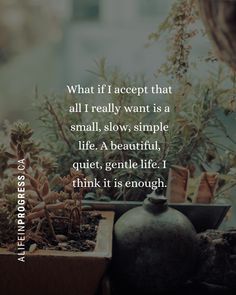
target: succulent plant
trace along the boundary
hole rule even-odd
[[[13,126],[11,130],[11,140],[16,146],[18,143],[22,143],[25,140],[29,140],[33,134],[33,131],[30,126],[29,123],[21,122],[23,121],[17,121]]]
[[[83,226],[82,199],[87,190],[82,188],[75,191],[72,185],[72,181],[77,178],[87,181],[82,172],[71,169],[68,175],[61,177],[58,175],[51,175],[55,170],[55,161],[47,155],[43,153],[41,148],[32,151],[31,148],[35,146],[34,140],[31,139],[33,132],[28,123],[16,122],[10,132],[10,139],[9,148],[3,148],[2,153],[6,160],[6,166],[3,174],[4,178],[1,184],[0,189],[0,246],[7,246],[16,242],[17,201],[17,165],[16,163],[18,159],[25,159],[25,168],[24,172],[25,182],[25,190],[26,202],[25,206],[26,214],[26,241],[29,248],[32,243],[36,243],[40,246],[44,245],[49,247],[51,243],[56,244],[60,242],[60,231],[65,235],[71,235],[76,232],[78,233]],[[31,144],[24,145],[30,141]],[[14,250],[15,246],[10,248]]]

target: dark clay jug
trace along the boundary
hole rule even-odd
[[[127,212],[116,222],[114,232],[115,237],[113,267],[113,273],[115,280],[117,286],[122,286],[126,289],[137,290],[139,294],[152,294],[161,291],[167,291],[173,289],[187,281],[190,277],[194,269],[196,260],[196,232],[189,220],[183,214],[176,210],[168,207],[167,200],[165,197],[157,195],[153,193],[146,198],[142,207],[135,208]]]

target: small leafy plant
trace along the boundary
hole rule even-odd
[[[0,200],[0,245],[8,248],[12,250],[16,250],[17,215],[19,205],[17,191],[18,161],[24,159],[24,170],[23,174],[25,182],[25,233],[26,239],[25,243],[28,250],[34,250],[37,248],[79,251],[92,250],[95,245],[97,227],[101,216],[95,212],[84,212],[83,207],[81,202],[86,190],[82,188],[78,191],[75,191],[72,185],[73,180],[78,179],[86,182],[86,179],[82,173],[71,169],[68,175],[61,177],[52,173],[55,171],[55,164],[52,159],[44,155],[40,145],[36,144],[32,138],[33,132],[28,123],[16,122],[10,132],[10,138],[9,149],[2,146],[2,151],[1,156],[4,160]]]

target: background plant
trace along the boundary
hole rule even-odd
[[[157,81],[165,80],[174,88],[174,95],[165,98],[164,104],[170,105],[172,112],[167,116],[163,114],[158,115],[158,120],[169,124],[170,130],[165,136],[148,134],[144,132],[134,133],[108,133],[101,132],[95,139],[92,133],[72,134],[69,130],[68,125],[76,123],[86,124],[93,120],[102,123],[115,120],[111,115],[102,116],[82,114],[70,114],[66,111],[69,105],[78,102],[83,103],[83,98],[70,96],[49,98],[45,97],[40,107],[40,118],[46,128],[47,135],[50,139],[49,149],[57,159],[60,171],[67,173],[73,161],[83,161],[88,158],[92,161],[122,161],[129,159],[151,158],[159,160],[165,157],[169,166],[176,164],[189,168],[192,177],[203,171],[218,171],[221,176],[220,187],[218,193],[219,197],[235,184],[235,139],[227,130],[227,121],[235,121],[236,102],[235,73],[216,60],[212,49],[206,57],[192,58],[192,45],[196,39],[203,36],[206,40],[205,31],[199,19],[197,1],[189,0],[181,0],[174,3],[168,15],[156,32],[150,34],[149,39],[153,46],[163,37],[166,41],[167,56],[165,62],[157,69],[155,76]],[[84,152],[76,150],[76,141],[81,140],[90,140],[96,144],[102,141],[129,142],[138,142],[147,139],[152,142],[156,140],[160,142],[162,149],[161,153],[149,151],[127,152]],[[122,180],[129,179],[155,179],[160,176],[167,180],[167,170],[159,170],[158,172],[148,171],[138,169],[130,171],[124,170],[117,170],[110,173],[97,170],[83,171],[87,175],[101,179],[105,178]],[[96,73],[99,82],[117,86],[144,85],[148,82],[141,78],[132,78],[122,75],[119,71],[108,68],[103,58],[97,65]],[[143,197],[143,192],[133,189],[129,191],[123,188],[117,189],[113,188],[109,190],[96,191],[98,197],[104,194],[114,198],[130,199]],[[154,124],[157,120],[156,114],[129,114],[121,113],[115,119],[117,123],[142,122]],[[107,98],[109,102],[113,102],[118,105],[139,104],[149,103],[144,98],[140,99],[134,96],[113,95]],[[203,63],[208,63],[208,74],[202,77],[198,74]],[[90,97],[90,104],[94,98]]]

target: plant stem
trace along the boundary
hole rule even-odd
[[[58,116],[53,108],[51,104],[47,99],[46,102],[47,109],[49,112],[55,119],[61,134],[62,138],[65,142],[69,148],[70,149],[71,149],[71,145],[64,131],[62,124],[59,119]]]

